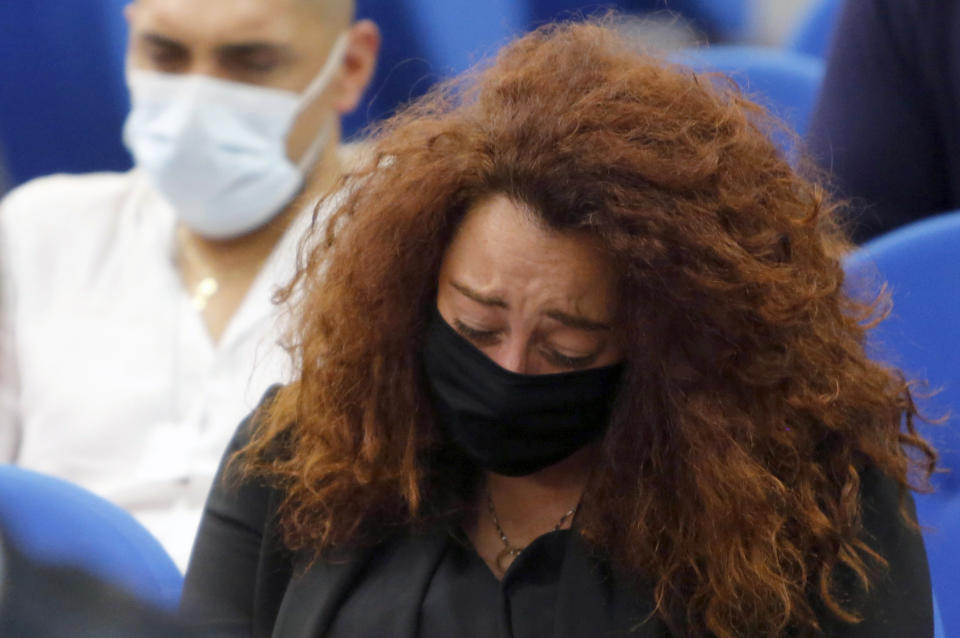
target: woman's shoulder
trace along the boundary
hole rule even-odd
[[[909,490],[896,479],[886,473],[880,468],[872,464],[866,464],[859,470],[860,482],[860,500],[863,528],[871,536],[881,533],[905,533],[914,534],[919,538],[921,532],[903,517],[905,513],[915,521],[915,508],[913,498]]]
[[[840,565],[835,576],[836,591],[846,605],[856,610],[863,620],[858,624],[850,625],[837,620],[832,614],[824,612],[821,616],[825,636],[884,638],[896,636],[932,636],[932,597],[929,571],[923,539],[916,522],[914,502],[910,492],[897,480],[878,467],[867,464],[860,469],[860,505],[862,521],[861,540],[882,559],[882,564],[868,559],[870,588],[864,589],[852,571]]]
[[[260,400],[257,406],[237,427],[223,454],[213,487],[208,498],[206,511],[233,519],[238,518],[264,531],[264,523],[271,515],[269,508],[277,506],[280,496],[277,489],[266,478],[247,472],[239,455],[246,448],[253,438],[261,422],[262,416],[282,386],[278,384],[270,387]]]
[[[280,386],[273,386],[264,396],[258,408],[240,423],[224,453],[215,481],[208,497],[185,578],[181,607],[182,616],[207,628],[226,627],[248,627],[252,635],[267,636],[293,571],[292,556],[285,549],[275,518],[283,498],[281,492],[267,480],[245,472],[236,461],[236,455],[246,447],[256,430],[262,409],[268,405]]]

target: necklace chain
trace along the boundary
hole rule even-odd
[[[496,556],[495,563],[501,573],[507,572],[502,562],[508,558],[516,558],[526,547],[526,545],[520,546],[513,545],[510,541],[501,524],[496,512],[491,492],[486,489],[487,504],[492,520],[500,539],[504,546],[503,550]],[[559,531],[570,518],[574,516],[579,507],[579,503],[562,515],[556,524],[553,529],[554,532]]]
[[[213,274],[214,270],[193,244],[186,237],[184,228],[178,226],[176,243],[178,267],[185,273],[187,269],[199,271],[199,280],[193,284],[190,298],[191,304],[196,311],[203,312],[206,308],[209,302],[221,290],[221,282],[219,277]]]
[[[201,279],[194,288],[193,294],[191,298],[191,303],[198,312],[204,311],[211,298],[216,295],[220,288],[219,281],[214,277],[208,276]]]

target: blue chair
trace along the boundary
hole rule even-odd
[[[608,7],[632,14],[669,10],[689,20],[712,40],[729,40],[741,36],[749,23],[749,2],[745,0],[623,0],[602,4],[573,0],[493,0],[483,3],[459,0],[439,3],[431,0],[357,0],[357,17],[371,19],[379,25],[383,36],[381,53],[376,74],[363,104],[344,119],[343,128],[345,136],[355,135],[371,123],[391,114],[400,106],[422,95],[437,81],[455,75],[496,50],[510,38],[551,20],[570,18]]]
[[[697,71],[716,71],[727,75],[733,79],[745,93],[766,107],[801,137],[806,133],[813,108],[817,98],[824,74],[823,61],[813,57],[765,47],[721,45],[683,51],[673,57],[677,62],[687,65]],[[780,139],[781,146],[789,149],[789,140]]]
[[[406,4],[418,37],[422,39],[429,59],[434,61],[440,74],[449,76],[463,71],[479,60],[487,58],[513,37],[522,33],[527,26],[523,3],[512,0],[488,0],[482,3],[438,2],[434,0],[406,0]]]
[[[2,147],[0,147],[0,198],[2,198],[11,187],[12,183],[11,179],[9,176]]]
[[[934,594],[933,601],[934,638],[948,638],[943,624],[942,615],[936,594]]]
[[[892,315],[874,330],[869,339],[871,356],[901,368],[910,379],[924,380],[941,392],[929,398],[917,400],[922,410],[930,417],[950,415],[943,425],[925,427],[922,432],[939,449],[942,465],[953,472],[934,476],[935,494],[916,496],[919,521],[926,527],[925,537],[934,589],[940,602],[940,610],[947,635],[960,636],[960,552],[955,548],[960,536],[960,380],[960,265],[957,258],[957,248],[960,244],[960,211],[914,223],[869,242],[847,259],[848,289],[853,295],[866,299],[875,293],[883,280],[890,286],[893,302]]]
[[[128,107],[122,71],[122,50],[115,45],[115,29],[107,22],[112,12],[119,13],[124,2],[117,0],[47,0],[43,2],[0,2],[0,135],[13,185],[34,177],[55,172],[84,172],[96,170],[121,170],[130,166],[131,161],[121,142],[121,127]]]
[[[840,14],[843,4],[843,0],[816,0],[809,9],[807,13],[788,38],[787,49],[797,53],[809,55],[821,58],[826,58],[834,32],[839,21]]]
[[[741,39],[745,36],[750,23],[751,3],[745,0],[683,0],[665,3],[670,7],[683,13],[693,19],[694,23],[704,28],[711,41],[733,41]]]
[[[0,528],[4,537],[30,558],[41,562],[80,568],[129,591],[140,598],[163,609],[173,610],[178,606],[183,576],[159,542],[127,512],[82,488],[65,481],[10,465],[0,465]]]

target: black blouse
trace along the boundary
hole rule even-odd
[[[499,582],[476,552],[455,538],[449,541],[420,606],[419,635],[423,638],[444,638],[448,636],[467,638],[501,637],[528,638],[553,635],[557,601],[557,585],[570,532],[558,531],[541,537],[524,550]],[[349,611],[345,605],[341,615]]]
[[[500,582],[460,534],[440,533],[426,537],[433,550],[424,552],[422,543],[402,540],[390,544],[370,557],[362,575],[340,604],[323,636],[369,638],[381,636],[416,636],[423,638],[532,638],[590,636],[626,636],[629,628],[646,623],[642,636],[667,637],[666,631],[657,620],[647,620],[650,613],[649,597],[635,594],[619,600],[615,594],[634,589],[624,582],[614,587],[615,575],[600,572],[601,563],[591,560],[574,533],[566,530],[543,535],[528,546],[514,561]]]
[[[601,636],[670,637],[662,621],[650,617],[653,602],[649,588],[621,575],[606,562],[593,557],[575,532],[561,531],[541,536],[518,556],[500,583],[462,536],[445,529],[400,535],[375,547],[324,561],[312,561],[285,551],[271,523],[281,495],[262,485],[250,483],[234,487],[218,478],[207,504],[185,581],[182,610],[190,621],[217,636],[293,638],[436,638],[440,637],[583,638]],[[933,635],[931,591],[922,537],[900,521],[897,485],[870,469],[862,474],[862,499],[867,542],[889,559],[889,569],[860,606],[865,621],[849,626],[824,613],[821,622],[826,636],[852,638],[928,638]],[[247,423],[240,428],[225,456],[243,446]]]

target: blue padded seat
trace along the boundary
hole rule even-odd
[[[126,511],[72,483],[10,465],[0,465],[0,528],[4,537],[28,557],[41,562],[80,568],[123,588],[149,603],[171,611],[178,605],[183,576],[159,542]]]
[[[701,72],[712,71],[726,74],[750,97],[767,108],[801,137],[806,133],[814,105],[818,96],[824,73],[824,64],[822,60],[809,56],[767,47],[719,45],[683,51],[674,56],[674,60]],[[781,140],[781,146],[788,147],[788,140]]]
[[[939,449],[942,465],[951,472],[934,476],[935,493],[916,496],[919,521],[926,528],[925,537],[934,589],[939,602],[946,635],[960,636],[960,553],[955,548],[960,535],[960,369],[960,261],[957,256],[960,243],[960,211],[922,221],[896,230],[870,242],[849,257],[846,263],[848,291],[859,298],[869,299],[884,281],[888,283],[893,301],[892,314],[870,334],[868,346],[873,357],[902,369],[909,379],[929,382],[929,390],[940,390],[934,397],[916,399],[922,412],[933,418],[950,415],[943,424],[924,426],[921,431]]]
[[[121,127],[128,107],[123,74],[123,44],[118,35],[117,23],[122,20],[122,6],[127,0],[45,0],[41,2],[0,2],[0,144],[13,185],[53,172],[84,172],[96,170],[121,170],[130,166],[131,161],[121,142]]]
[[[788,38],[787,48],[794,52],[823,58],[827,57],[834,32],[838,23],[840,14],[843,4],[843,0],[814,0],[806,14],[793,31]]]

